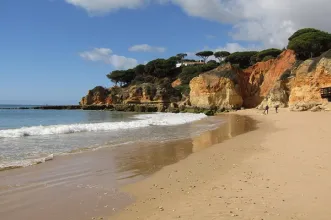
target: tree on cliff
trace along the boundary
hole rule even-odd
[[[303,60],[314,57],[319,56],[324,52],[330,49],[331,49],[331,34],[328,33],[323,31],[318,30],[311,28],[306,28],[296,31],[289,39],[289,43],[287,48],[295,51],[298,58]]]
[[[159,59],[153,60],[146,64],[144,69],[146,74],[160,78],[162,77],[166,77],[168,75],[172,75],[175,69],[177,61],[178,61],[178,57],[171,57],[168,59]]]
[[[201,57],[204,61],[206,64],[206,60],[209,59],[207,58],[213,55],[214,53],[211,51],[203,51],[196,53],[196,56]]]
[[[218,51],[214,53],[214,55],[219,61],[220,62],[221,62],[232,53],[225,51]]]
[[[237,52],[233,53],[227,57],[226,56],[225,62],[229,62],[232,64],[240,65],[238,66],[243,69],[249,67],[251,64],[251,58],[259,53],[256,51],[245,51],[243,52]]]
[[[180,53],[176,55],[176,58],[177,56],[180,61],[182,63],[184,59],[187,55],[186,53]]]
[[[213,62],[208,62],[207,64],[201,65],[191,66],[183,67],[182,71],[179,75],[178,78],[181,80],[182,84],[182,85],[186,85],[195,77],[204,72],[205,72],[209,71],[218,67],[218,65],[215,61]]]
[[[135,71],[134,69],[130,69],[126,70],[117,70],[113,71],[109,74],[106,76],[116,85],[120,82],[121,86],[123,84],[129,84],[135,77],[136,76]]]
[[[134,68],[135,72],[135,73],[137,76],[140,75],[144,75],[145,69],[145,65],[141,64],[139,65]]]

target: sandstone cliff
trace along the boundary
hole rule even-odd
[[[118,87],[113,87],[109,89],[104,88],[99,86],[93,89],[94,90],[89,90],[87,95],[81,99],[80,105],[84,106],[89,105],[101,105],[124,104],[131,104],[154,103],[164,103],[179,102],[182,97],[179,91],[171,87],[170,83],[167,85],[157,85],[150,83],[144,83],[142,84],[129,86],[124,88]]]
[[[282,74],[286,71],[292,69],[296,61],[294,51],[288,50],[282,53],[278,58],[269,60],[265,62],[259,62],[252,66],[244,70],[237,69],[229,64],[203,74],[193,79],[190,83],[191,90],[190,99],[193,106],[208,108],[214,106],[218,108],[238,108],[242,107],[251,108],[256,107],[262,103],[266,103],[275,105],[286,106],[288,101],[288,91],[287,84],[278,82]],[[232,76],[232,80],[229,80],[229,77],[223,77],[228,74]]]
[[[320,89],[324,87],[331,87],[331,50],[325,53],[320,57],[303,61],[297,61],[294,52],[290,50],[286,50],[276,58],[264,62],[260,62],[244,70],[239,69],[229,64],[224,65],[210,71],[201,74],[190,81],[189,88],[186,93],[181,94],[177,87],[183,83],[180,80],[175,78],[163,80],[157,83],[143,83],[131,85],[124,87],[113,87],[109,89],[101,87],[97,87],[89,91],[87,96],[83,97],[80,103],[82,106],[95,105],[132,104],[141,104],[145,103],[158,104],[163,105],[158,109],[163,111],[165,103],[175,110],[196,107],[206,109],[237,109],[242,107],[249,108],[253,108],[257,107],[261,109],[268,105],[271,107],[277,105],[281,107],[290,107],[291,110],[300,111],[312,109],[315,110],[324,109],[329,100],[321,99]]]
[[[217,68],[192,79],[190,83],[190,101],[192,105],[197,107],[209,109],[212,108],[223,109],[227,109],[240,108],[243,103],[243,97],[242,99],[239,83],[240,71],[229,64],[222,66]]]
[[[324,87],[331,87],[331,49],[318,58],[310,59],[304,62],[296,69],[293,72],[295,75],[291,83],[291,90],[289,100],[289,106],[291,110],[298,111],[308,110],[314,108],[319,107],[323,109],[328,103],[328,99],[321,99],[320,89]]]

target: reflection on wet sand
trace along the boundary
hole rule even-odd
[[[163,131],[166,135],[167,129],[187,129],[188,135],[194,126],[207,126],[220,119],[226,119],[224,124],[214,130],[205,132],[187,139],[157,143],[137,143],[108,148],[72,155],[57,157],[52,161],[37,166],[33,166],[22,169],[4,171],[0,172],[0,219],[12,220],[25,219],[44,220],[42,219],[55,220],[62,219],[83,220],[98,216],[108,216],[132,202],[130,196],[119,191],[120,185],[131,183],[152,174],[167,165],[175,163],[193,153],[238,135],[256,128],[256,122],[249,118],[243,116],[225,115],[218,118],[210,118],[182,127],[166,127]]]
[[[178,162],[193,153],[199,151],[228,139],[252,130],[256,129],[256,121],[248,117],[236,115],[228,114],[229,115],[219,116],[226,119],[226,123],[214,130],[208,131],[196,136],[194,136],[188,139],[155,144],[147,144],[147,143],[128,146],[124,147],[121,149],[116,150],[116,155],[114,155],[115,162],[119,173],[121,173],[120,179],[130,178],[141,175],[145,176],[151,174],[165,166]]]

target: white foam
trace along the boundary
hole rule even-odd
[[[60,125],[42,126],[24,127],[17,129],[0,130],[0,138],[14,138],[28,136],[57,135],[62,134],[78,133],[81,132],[90,132],[111,131],[118,130],[139,128],[151,126],[166,126],[184,124],[203,119],[203,118],[208,117],[204,114],[180,113],[157,113],[155,114],[146,114],[136,115],[135,118],[139,120],[135,120],[126,122],[108,122],[100,123],[78,124]]]
[[[4,162],[0,164],[0,171],[4,169],[8,169],[12,168],[12,169],[16,168],[25,167],[42,163],[44,163],[46,162],[54,159],[54,155],[52,154],[45,157],[44,157],[36,159],[30,159],[22,160],[18,161]]]

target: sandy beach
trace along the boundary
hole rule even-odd
[[[135,196],[136,202],[114,216],[108,218],[112,220],[127,219],[159,220],[180,219],[200,220],[205,219],[245,219],[249,220],[276,219],[289,219],[306,220],[311,219],[326,220],[331,218],[330,202],[331,178],[330,174],[331,162],[330,157],[331,151],[330,146],[331,118],[329,112],[290,112],[286,109],[280,109],[280,113],[276,114],[273,110],[266,116],[256,109],[240,111],[235,114],[249,116],[258,121],[258,129],[241,135],[200,151],[177,163],[166,167],[145,180],[124,187],[124,191]]]
[[[139,142],[121,146],[107,147],[94,151],[89,151],[82,153],[56,157],[52,160],[39,165],[0,172],[0,213],[1,219],[12,220],[28,219],[41,220],[56,220],[60,219],[83,220],[96,219],[112,215],[123,209],[135,201],[133,194],[121,191],[122,186],[140,181],[156,173],[166,166],[185,160],[188,156],[198,152],[202,152],[209,147],[245,133],[257,129],[256,121],[248,117],[229,114],[210,118],[205,120],[222,120],[220,126],[208,131],[184,139],[161,142]],[[205,126],[207,121],[203,120],[190,124],[185,128],[190,129],[197,126]],[[166,129],[175,129],[178,127],[170,127]]]

